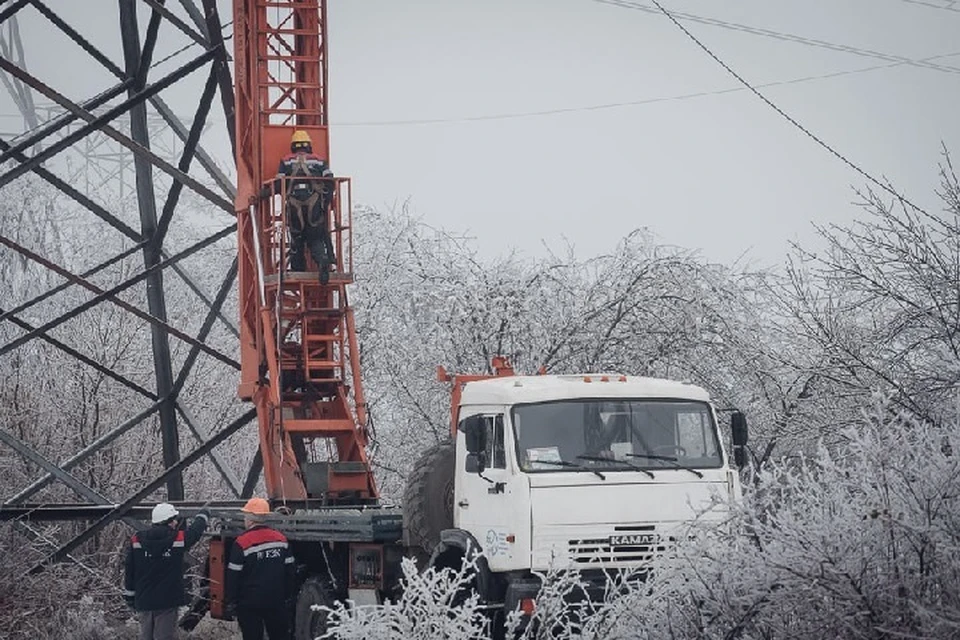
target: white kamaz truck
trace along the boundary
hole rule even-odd
[[[268,523],[286,534],[297,565],[297,598],[293,616],[295,640],[312,640],[327,632],[327,614],[318,606],[350,601],[356,604],[377,604],[397,597],[403,587],[401,561],[405,555],[417,557],[421,566],[460,568],[466,559],[474,560],[478,571],[468,589],[477,592],[490,615],[492,636],[500,637],[507,611],[533,612],[541,583],[535,574],[576,569],[589,586],[579,597],[588,598],[603,590],[606,571],[642,571],[651,558],[676,543],[677,529],[696,518],[722,517],[724,505],[741,497],[738,469],[745,460],[747,433],[744,415],[734,411],[730,420],[735,465],[723,445],[727,437],[706,392],[699,387],[672,381],[610,374],[517,376],[504,358],[494,358],[494,376],[440,375],[452,384],[451,438],[428,450],[415,465],[405,488],[402,510],[376,501],[329,504],[314,500],[269,516]],[[223,589],[227,550],[244,526],[239,514],[221,516],[221,529],[212,537],[206,567],[208,581],[181,625],[191,629],[209,608],[213,617],[225,617]]]
[[[452,439],[429,450],[416,464],[404,496],[404,543],[426,564],[453,568],[479,550],[478,574],[473,586],[497,619],[510,610],[533,611],[540,582],[533,574],[559,568],[602,576],[604,570],[639,570],[656,554],[674,544],[674,530],[696,518],[721,517],[724,503],[741,498],[739,469],[744,464],[747,430],[744,415],[735,411],[729,419],[734,465],[724,445],[726,438],[706,391],[696,386],[667,380],[611,374],[515,376],[503,361],[495,378],[440,376],[454,383]]]

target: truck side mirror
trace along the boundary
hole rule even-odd
[[[486,466],[487,431],[484,418],[480,415],[475,415],[464,419],[460,424],[459,429],[464,432],[467,454],[465,462],[465,469],[467,473],[482,473]]]
[[[747,455],[746,447],[748,439],[748,429],[745,415],[739,411],[735,411],[731,416],[731,427],[734,459],[736,466],[741,469],[746,465]]]
[[[469,454],[479,454],[486,451],[487,445],[486,439],[487,433],[483,417],[479,415],[467,417],[461,424],[461,428],[465,435],[465,439],[466,449]]]
[[[485,454],[481,453],[481,454],[468,453],[465,460],[465,471],[468,473],[472,473],[481,474],[485,468]]]

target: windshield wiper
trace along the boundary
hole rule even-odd
[[[643,454],[626,453],[627,457],[632,457],[665,461],[671,464],[675,468],[688,471],[694,474],[699,478],[704,478],[703,474],[699,471],[695,469],[681,465],[677,462],[677,458],[673,457],[653,455]]]
[[[556,461],[550,460],[538,460],[530,464],[545,464],[558,466],[571,467],[592,472],[603,480],[607,478],[600,472],[586,466],[563,460]]]
[[[604,458],[599,456],[579,455],[575,458],[589,461],[615,463],[620,463],[646,474],[652,479],[655,479],[655,475],[650,471],[644,468],[634,464],[627,460],[620,460],[612,458]]]

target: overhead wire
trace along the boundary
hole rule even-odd
[[[890,185],[879,180],[837,150],[784,111],[734,70],[695,36],[657,0],[651,0],[661,12],[665,16],[681,31],[701,49],[746,88],[794,126],[834,156],[865,178],[870,182],[893,196],[903,203],[926,216],[931,215],[898,192]]]
[[[627,101],[529,111],[469,116],[436,118],[334,122],[330,126],[343,127],[367,127],[459,123],[514,119],[613,109],[674,101],[678,101],[748,91],[743,85],[724,89],[697,92]],[[911,62],[923,62],[960,56],[960,50],[916,60],[906,60],[885,64],[769,82],[755,85],[759,88],[783,86],[859,74],[907,65]]]
[[[916,5],[923,6],[939,10],[947,11],[955,13],[960,13],[960,9],[955,6],[956,2],[951,0],[945,5],[940,5],[922,0],[900,0],[903,2]]]
[[[960,73],[960,68],[933,64],[922,60],[914,60],[907,57],[818,39],[739,23],[726,21],[683,12],[670,11],[674,19],[708,25],[744,33],[845,53],[884,60],[890,62],[898,61],[907,64],[948,73]],[[593,0],[594,2],[659,15],[659,10],[655,7],[631,0]]]
[[[884,60],[887,64],[768,82],[751,86],[747,85],[723,89],[626,101],[528,111],[453,117],[336,122],[331,124],[340,127],[372,127],[443,124],[505,120],[604,110],[699,98],[778,86],[783,86],[865,73],[907,65],[951,73],[960,73],[960,68],[944,65],[933,64],[933,61],[958,56],[960,52],[955,52],[916,59],[771,30],[682,12],[670,11],[673,20],[678,16],[684,20],[825,49]],[[661,14],[661,8],[640,3],[627,0],[592,0],[596,3],[652,13]],[[154,67],[182,53],[198,43],[191,42],[154,63]],[[945,7],[917,0],[902,0],[906,2],[959,11],[953,7]],[[231,21],[222,25],[223,30],[231,25]]]
[[[947,65],[934,65],[933,61],[955,56],[959,53],[950,53],[916,59],[797,35],[688,13],[670,12],[675,16],[680,16],[685,20],[793,43],[887,61],[889,64],[771,82],[755,86],[762,88],[793,84],[862,73],[905,65],[929,69],[947,73],[960,73],[960,68]],[[535,117],[610,109],[727,94],[747,90],[745,86],[734,88],[629,101],[529,111],[454,117],[361,121],[332,123],[339,127],[369,127],[463,123]],[[628,0],[592,0],[598,3],[656,14],[660,14],[659,8]]]
[[[514,119],[614,109],[722,95],[747,91],[746,86],[736,86],[730,88],[640,99],[636,100],[539,110],[480,115],[436,118],[334,122],[331,126],[344,127],[368,127],[459,123]],[[908,65],[912,62],[925,62],[960,56],[960,51],[956,51],[915,60],[908,60],[833,72],[772,81],[754,85],[757,89],[805,83],[820,80],[856,75]],[[20,119],[22,114],[0,114],[0,118]],[[22,132],[14,135],[22,136],[30,132]],[[195,46],[194,42],[184,48]]]

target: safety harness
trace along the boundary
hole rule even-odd
[[[291,180],[291,192],[288,198],[288,204],[299,220],[301,229],[305,229],[307,225],[314,227],[320,226],[326,214],[317,206],[315,216],[310,215],[322,195],[314,186],[311,180],[304,181],[298,184],[295,180]],[[298,153],[294,161],[291,178],[302,177],[313,178],[307,165],[306,154]],[[293,195],[296,190],[310,193],[306,198]]]

